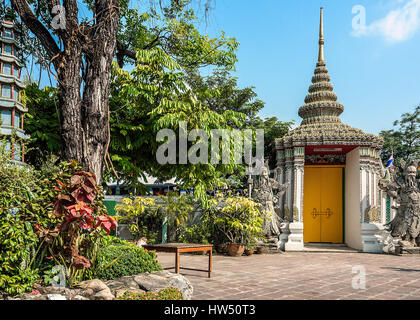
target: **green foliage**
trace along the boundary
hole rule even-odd
[[[173,241],[177,241],[181,231],[182,231],[188,222],[190,215],[194,208],[192,204],[192,200],[191,196],[187,195],[182,195],[180,196],[176,193],[172,192],[168,192],[165,196],[159,196],[160,199],[164,201],[164,204],[159,207],[165,212],[164,215],[168,221],[169,240]]]
[[[211,239],[212,235],[207,225],[203,223],[193,225],[184,229],[184,233],[180,236],[180,240],[185,243],[209,244],[209,239]]]
[[[27,145],[29,149],[26,155],[26,162],[33,165],[38,169],[44,163],[48,155],[52,154],[59,155],[61,152],[60,127],[57,101],[58,101],[56,88],[46,87],[39,89],[36,83],[31,83],[25,87],[26,105],[28,112],[25,116],[25,132],[31,136]]]
[[[122,173],[122,179],[135,186],[139,184],[138,179],[145,172],[152,176],[165,180],[176,176],[178,184],[184,188],[189,189],[194,188],[195,197],[205,198],[207,190],[223,185],[220,177],[233,171],[236,166],[233,162],[233,145],[230,164],[208,164],[195,164],[162,165],[156,162],[156,151],[163,142],[156,141],[156,134],[161,129],[171,129],[175,132],[179,132],[179,121],[185,121],[188,129],[200,128],[207,132],[210,140],[213,134],[210,129],[230,129],[229,122],[240,124],[241,114],[229,110],[221,114],[213,111],[194,98],[194,93],[186,88],[177,62],[167,55],[158,47],[153,50],[144,50],[137,53],[138,63],[135,69],[130,72],[120,69],[114,63],[112,77],[113,83],[110,102],[111,114],[111,133],[112,137],[110,147],[111,157],[118,172]]]
[[[177,193],[171,192],[164,196],[159,196],[160,203],[157,204],[155,199],[146,197],[135,197],[134,200],[129,198],[124,198],[121,204],[117,205],[116,209],[118,213],[117,219],[120,223],[127,224],[131,233],[133,240],[137,240],[143,237],[147,238],[148,243],[160,243],[162,233],[162,223],[166,220],[168,224],[169,239],[176,241],[189,219],[189,215],[193,209],[192,200],[190,196],[184,195],[179,196]]]
[[[22,220],[19,216],[14,216],[3,211],[0,215],[0,292],[2,291],[9,295],[14,295],[23,293],[27,291],[31,290],[35,281],[39,279],[37,271],[30,268],[29,263],[33,255],[32,249],[37,245],[38,240],[32,229],[31,223]]]
[[[247,244],[252,242],[256,238],[262,238],[263,234],[262,225],[264,220],[259,210],[260,205],[249,198],[239,197],[229,197],[224,200],[224,204],[220,206],[220,199],[214,199],[210,200],[212,209],[216,214],[216,218],[214,222],[230,243],[236,243]]]
[[[394,127],[400,126],[396,129],[381,131],[380,134],[384,140],[383,150],[381,154],[382,161],[386,163],[389,158],[392,151],[394,151],[394,158],[397,165],[401,159],[406,161],[410,159],[420,159],[420,106],[417,106],[413,113],[405,113],[401,116],[401,120],[396,120],[393,124]]]
[[[230,70],[224,69],[214,69],[211,75],[206,77],[201,76],[198,70],[189,70],[185,75],[185,80],[194,90],[199,100],[201,101],[212,110],[220,114],[229,110],[242,113],[247,117],[241,127],[252,127],[253,120],[255,120],[258,113],[264,106],[264,102],[257,98],[257,94],[254,87],[248,87],[241,89],[238,88],[238,79],[230,75]]]
[[[137,197],[135,199],[125,198],[122,200],[122,204],[116,206],[117,215],[116,218],[121,224],[127,224],[133,240],[137,240],[143,237],[147,238],[149,243],[153,243],[160,242],[159,236],[161,233],[163,218],[162,212],[159,211],[159,207],[155,206],[155,198]]]
[[[169,288],[162,289],[157,292],[136,293],[128,291],[124,293],[124,295],[116,299],[117,300],[184,300],[183,297],[182,292],[178,289],[173,287],[169,287]]]
[[[11,151],[7,152],[3,142],[0,148],[0,291],[10,295],[14,295],[22,293],[31,289],[34,283],[38,278],[37,270],[31,269],[30,262],[34,255],[34,249],[38,242],[38,238],[35,234],[28,218],[30,211],[30,203],[36,199],[36,194],[39,190],[37,183],[39,178],[31,168],[16,164],[11,161]]]
[[[129,275],[139,274],[139,273],[159,271],[163,269],[162,268],[157,261],[155,252],[151,251],[147,251],[144,249],[135,245],[112,245],[99,248],[95,265],[94,276],[98,278],[107,280]]]

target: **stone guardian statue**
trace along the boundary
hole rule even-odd
[[[277,238],[280,234],[280,225],[282,221],[274,209],[278,202],[279,197],[284,193],[289,185],[289,182],[282,184],[275,179],[269,177],[269,169],[267,163],[263,167],[261,174],[257,180],[253,184],[254,186],[252,194],[252,198],[258,202],[261,203],[262,207],[261,211],[264,215],[265,218],[263,227],[264,233],[267,238]],[[277,194],[275,196],[272,190],[277,190]]]

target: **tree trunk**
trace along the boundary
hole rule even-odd
[[[82,113],[82,120],[83,130],[85,134],[84,141],[84,157],[82,164],[97,176],[99,184],[101,181],[106,150],[109,139],[109,104],[110,84],[111,80],[110,75],[112,62],[115,55],[119,19],[117,14],[104,14],[98,17],[98,24],[104,22],[100,28],[95,28],[90,37],[98,39],[86,54],[85,59],[87,65],[85,79],[85,84],[83,88]]]
[[[26,0],[11,0],[12,7],[16,10],[24,23],[36,36],[42,44],[57,73],[58,87],[58,96],[60,104],[61,135],[62,139],[63,158],[69,160],[77,160],[85,170],[92,172],[96,175],[98,184],[102,183],[102,176],[104,160],[109,139],[109,112],[110,70],[116,48],[119,18],[119,0],[95,0],[93,11],[94,17],[92,25],[87,23],[78,23],[78,3],[74,0],[63,1],[66,23],[64,29],[55,30],[63,45],[63,51],[59,48],[51,33],[36,16]],[[46,0],[52,17],[53,17],[52,7],[61,3],[57,0]],[[82,85],[83,79],[83,96],[81,95]]]

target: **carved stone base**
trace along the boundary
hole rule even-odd
[[[301,222],[290,222],[288,228],[290,232],[290,233],[288,237],[288,241],[285,243],[284,248],[285,246],[285,251],[304,251],[303,232],[303,223]]]
[[[406,255],[411,254],[420,255],[420,247],[404,247],[400,245],[396,245],[395,248],[395,254],[400,255]]]

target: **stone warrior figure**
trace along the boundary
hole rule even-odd
[[[418,160],[412,160],[406,165],[405,161],[400,161],[403,169],[403,177],[398,177],[398,173],[399,169],[396,167],[389,167],[390,170],[385,177],[379,181],[380,188],[387,192],[388,195],[396,201],[397,205],[392,207],[397,210],[395,218],[388,224],[388,229],[390,232],[392,237],[400,237],[401,239],[400,244],[404,247],[420,247],[420,194],[419,181],[417,180]]]
[[[269,170],[268,165],[269,164],[265,163],[260,176],[254,183],[254,189],[253,187],[252,197],[258,202],[262,204],[262,211],[265,216],[264,224],[263,228],[265,236],[269,238],[278,237],[281,233],[280,229],[281,219],[277,214],[274,209],[275,203],[277,204],[279,198],[286,190],[289,185],[289,182],[282,184],[277,181],[277,173],[276,175],[276,179],[269,178]],[[272,190],[278,190],[275,197]]]

